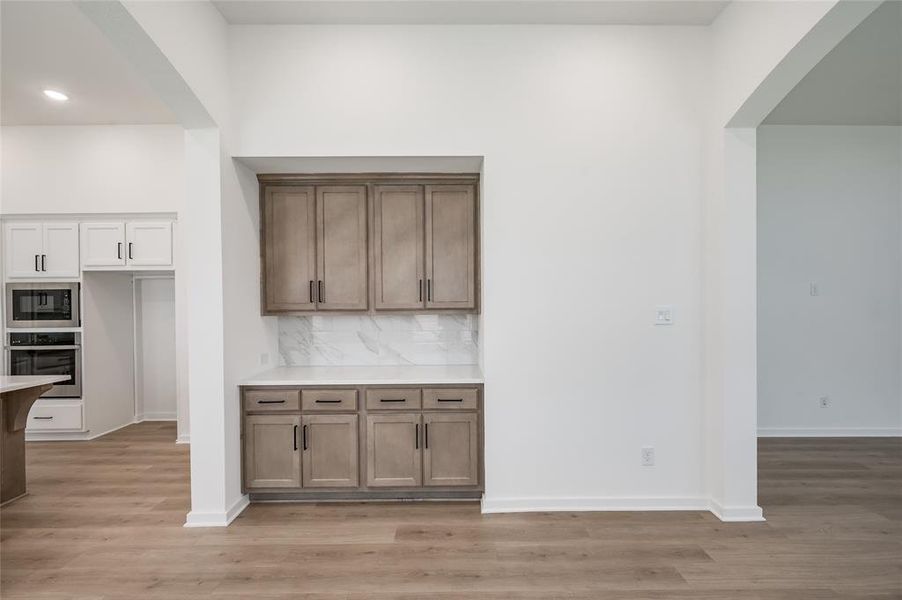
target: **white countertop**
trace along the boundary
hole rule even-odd
[[[68,380],[70,376],[62,375],[47,375],[43,376],[0,376],[0,393],[8,392],[60,382]]]
[[[442,384],[481,384],[484,380],[482,373],[477,365],[450,365],[446,366],[344,366],[280,367],[263,372],[244,380],[241,384],[248,386],[321,385],[419,385]]]

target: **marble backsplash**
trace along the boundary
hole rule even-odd
[[[279,317],[279,344],[280,364],[291,366],[317,366],[338,365],[357,366],[380,365],[443,365],[476,364],[478,360],[478,319],[476,315],[456,315],[346,316]]]

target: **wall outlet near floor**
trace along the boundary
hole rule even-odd
[[[829,408],[831,401],[829,397],[830,396],[821,396],[819,399],[819,404],[821,408]]]
[[[654,447],[643,447],[641,450],[641,462],[642,466],[654,466],[655,462],[655,451]]]

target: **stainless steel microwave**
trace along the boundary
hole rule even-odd
[[[6,283],[6,319],[8,328],[59,328],[79,326],[79,297],[80,289],[78,283]]]

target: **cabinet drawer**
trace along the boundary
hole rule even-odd
[[[322,389],[324,390],[302,390],[302,409],[305,411],[342,411],[357,410],[357,391],[352,389],[340,390]]]
[[[299,390],[249,390],[245,392],[245,410],[251,412],[274,412],[297,411],[300,409]]]
[[[368,410],[378,410],[385,409],[389,410],[408,409],[420,409],[421,405],[421,389],[368,389],[366,392],[366,406]]]
[[[27,429],[33,431],[60,430],[79,430],[83,429],[82,416],[82,403],[78,401],[50,401],[54,403],[38,400],[29,412],[27,423]]]
[[[478,390],[471,388],[432,388],[434,389],[423,389],[423,408],[428,409],[473,410],[478,408]]]

